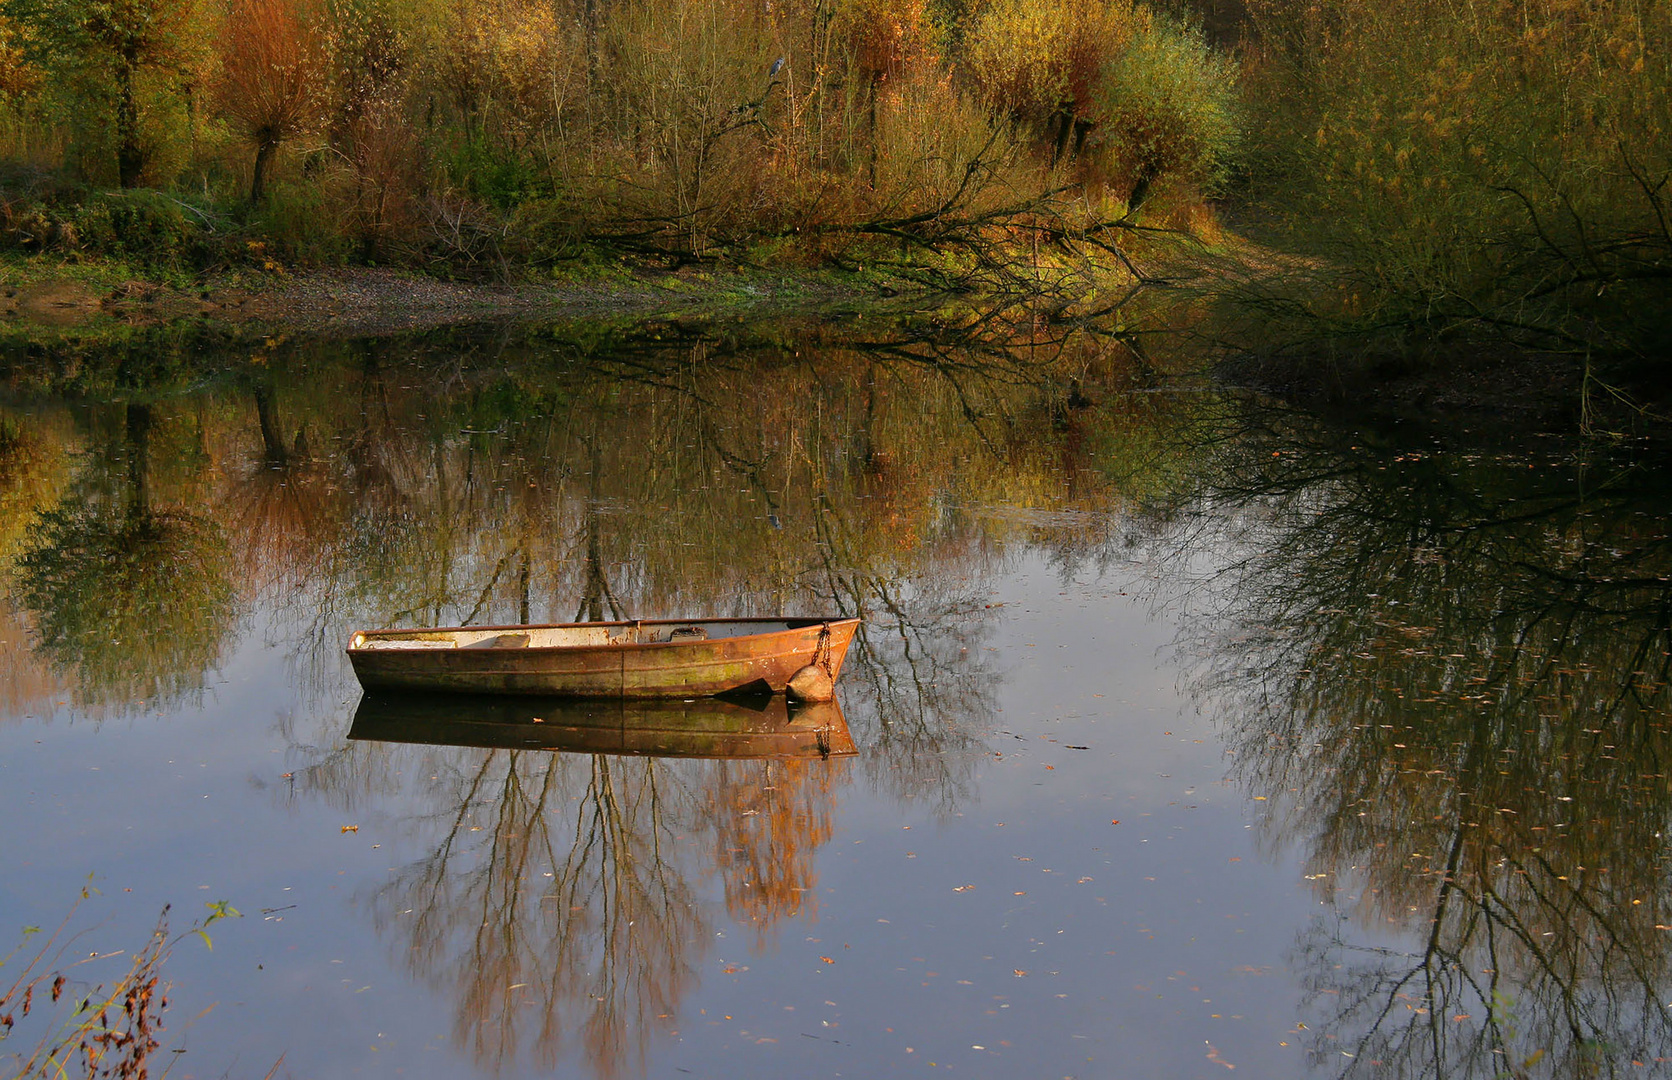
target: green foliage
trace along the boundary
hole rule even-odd
[[[3,0],[0,15],[20,31],[15,38],[22,58],[42,74],[37,87],[48,114],[75,133],[80,163],[86,174],[100,180],[115,179],[122,187],[134,187],[144,179],[168,181],[153,166],[166,164],[173,131],[187,116],[181,102],[201,80],[207,60],[205,27],[197,4],[187,0]]]
[[[332,191],[298,176],[271,183],[261,204],[250,209],[241,234],[222,237],[222,243],[209,249],[217,259],[234,264],[247,261],[265,269],[268,264],[336,265],[352,260],[355,250],[354,240],[348,235],[341,204],[334,200]]]
[[[157,268],[202,266],[224,256],[229,237],[215,235],[214,228],[227,223],[214,211],[167,193],[143,189],[120,191],[88,191],[71,187],[49,192],[43,199],[22,198],[0,208],[0,250],[11,248],[33,253],[52,252],[68,255],[95,255],[117,259],[130,259],[141,265]]]
[[[1196,29],[1159,16],[1135,33],[1129,43],[1102,68],[1094,99],[1103,124],[1101,141],[1110,155],[1130,172],[1173,178],[1206,193],[1215,193],[1225,180],[1239,150],[1240,132],[1235,73],[1228,58],[1214,52]]]
[[[40,513],[27,532],[16,565],[18,598],[33,618],[42,654],[75,678],[83,700],[94,704],[114,698],[164,700],[199,688],[205,670],[217,660],[236,614],[229,549],[218,527],[186,511],[153,506],[151,466],[154,418],[149,405],[128,404],[119,450],[105,459],[106,469],[91,468],[57,505]]]
[[[1284,240],[1325,257],[1330,267],[1300,304],[1308,317],[1349,330],[1392,329],[1419,339],[1453,335],[1584,354],[1663,355],[1672,247],[1665,202],[1672,151],[1672,3],[1595,5],[1559,0],[1455,6],[1432,0],[1306,5],[1279,0],[1260,9],[1270,66],[1261,81],[1272,112],[1263,140],[1280,149],[1268,160],[1265,196],[1290,222]]]
[[[140,517],[63,508],[45,512],[33,527],[18,562],[20,598],[36,620],[42,653],[76,678],[84,702],[97,703],[112,699],[167,700],[199,688],[204,671],[217,660],[234,612],[226,546],[217,529],[180,513],[159,513]]]
[[[200,217],[187,212],[192,208],[171,197],[155,191],[136,190],[129,192],[95,194],[74,216],[73,223],[82,244],[102,253],[147,257],[162,261],[188,254],[199,245],[201,237]]]
[[[472,197],[500,211],[513,211],[529,201],[556,197],[557,191],[550,174],[530,157],[481,136],[462,141],[453,151],[442,158],[443,165],[451,182]]]

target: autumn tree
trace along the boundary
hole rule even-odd
[[[258,205],[264,197],[267,176],[273,156],[282,142],[308,131],[320,117],[323,101],[324,49],[310,12],[301,0],[233,0],[222,40],[221,106],[231,123],[256,147],[249,201]]]
[[[199,11],[193,0],[0,0],[0,14],[19,27],[22,56],[48,74],[80,79],[112,98],[116,163],[119,184],[125,188],[138,186],[151,154],[141,129],[143,107],[141,81],[146,74],[159,73],[181,90],[188,81],[203,35],[193,33]]]
[[[977,93],[994,110],[1007,113],[1048,133],[1053,147],[1053,160],[1060,160],[1074,142],[1075,147],[1098,122],[1093,114],[1094,96],[1105,65],[1125,49],[1135,27],[1148,21],[1150,13],[1126,0],[997,0],[984,9],[971,30],[966,48],[966,70]]]
[[[26,97],[39,83],[39,71],[26,59],[24,34],[22,29],[0,10],[0,104]]]
[[[869,124],[871,144],[870,179],[872,186],[876,186],[878,125],[877,110],[879,93],[885,81],[900,76],[907,67],[935,59],[935,28],[924,0],[852,0],[840,12],[841,29],[852,50],[853,63],[863,77],[867,87]]]

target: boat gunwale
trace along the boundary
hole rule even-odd
[[[696,619],[654,619],[559,623],[551,624],[514,624],[441,627],[385,628],[353,632],[346,653],[362,655],[383,654],[399,650],[362,648],[355,643],[358,639],[371,636],[394,636],[410,634],[424,634],[590,628],[620,626],[669,625],[682,626],[709,623],[769,623],[804,622],[805,625],[727,637],[672,641],[632,642],[617,641],[591,644],[523,646],[514,651],[523,654],[556,652],[571,653],[592,650],[679,648],[765,638],[817,628],[860,623],[859,617],[820,618],[786,617],[736,618],[707,617]],[[484,648],[483,653],[495,652]]]

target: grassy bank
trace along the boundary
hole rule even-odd
[[[442,279],[490,280],[593,277],[626,257],[670,269],[715,263],[796,268],[883,266],[926,287],[988,291],[1069,282],[1088,261],[1114,266],[1137,225],[1179,228],[1207,220],[1202,201],[1222,184],[1234,152],[1233,71],[1189,22],[1135,0],[1075,0],[1057,5],[796,0],[771,6],[747,0],[621,0],[612,4],[493,0],[3,0],[0,20],[0,248],[133,259],[194,274],[241,266],[399,265]]]
[[[443,280],[407,268],[362,266],[264,269],[241,267],[187,275],[124,259],[0,256],[0,340],[17,344],[178,322],[206,323],[250,333],[299,331],[332,336],[376,335],[448,324],[503,320],[624,319],[676,316],[771,318],[786,312],[826,313],[887,308],[910,284],[881,271],[828,267],[775,269],[703,265],[672,269],[627,262],[585,273],[483,282]]]
[[[1109,306],[1088,298],[1140,284],[1174,309],[1163,325],[1194,350],[1275,384],[1373,386],[1400,380],[1506,378],[1521,357],[1555,365],[1582,393],[1658,410],[1672,381],[1672,1],[1499,0],[1460,8],[1433,0],[905,0],[146,0],[0,0],[0,243],[10,275],[61,274],[116,291],[133,279],[187,296],[231,290],[314,303],[284,284],[350,269],[411,274],[439,311],[515,305],[532,295],[651,309],[684,290],[747,306],[762,292],[953,293],[1083,312]]]

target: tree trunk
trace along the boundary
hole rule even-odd
[[[1071,160],[1076,160],[1080,157],[1089,134],[1098,126],[1096,122],[1078,118],[1074,123],[1074,141]]]
[[[1131,216],[1139,211],[1147,199],[1153,182],[1159,174],[1159,169],[1150,162],[1146,162],[1141,165],[1133,187],[1128,198],[1127,216]]]
[[[146,156],[140,141],[134,83],[134,74],[138,64],[137,54],[131,49],[125,49],[120,53],[117,74],[117,158],[119,186],[125,189],[138,187]]]
[[[268,390],[264,387],[257,387],[254,392],[259,427],[264,449],[265,463],[270,469],[283,469],[289,462],[289,455],[285,447],[272,406]]]
[[[253,169],[253,175],[250,196],[251,206],[259,206],[265,198],[266,176],[272,157],[278,146],[278,140],[264,138],[258,146]]]
[[[1075,126],[1075,114],[1073,104],[1069,102],[1065,102],[1059,106],[1059,127],[1055,141],[1052,162],[1053,166],[1059,163],[1067,151],[1070,138]]]
[[[869,182],[871,189],[875,190],[877,182],[878,147],[878,127],[877,104],[879,85],[881,77],[880,73],[875,73],[871,76],[869,90],[869,131],[870,137]]]
[[[151,516],[151,495],[149,471],[149,437],[152,424],[152,413],[149,405],[129,403],[126,408],[126,432],[128,447],[128,465],[131,490],[129,513],[132,522],[148,522]]]

